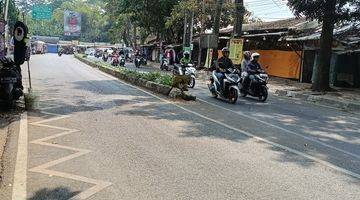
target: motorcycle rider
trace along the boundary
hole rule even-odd
[[[247,75],[244,81],[244,89],[247,90],[250,85],[251,81],[255,78],[254,75],[254,74],[258,73],[259,70],[262,70],[261,66],[258,61],[259,61],[260,55],[260,54],[256,52],[251,55],[251,60],[249,64],[247,65],[246,69]]]
[[[217,71],[216,75],[221,85],[223,85],[223,80],[225,76],[224,73],[225,73],[227,69],[235,67],[234,66],[232,60],[229,58],[230,52],[228,47],[224,47],[222,50],[222,57],[218,59],[218,64]]]
[[[180,61],[181,65],[185,65],[184,66],[188,65],[191,61],[190,56],[190,52],[189,51],[185,51],[183,54],[183,56]]]
[[[242,72],[246,71],[247,65],[250,63],[251,59],[251,52],[249,51],[245,51],[243,55],[244,55],[243,59],[241,63],[241,70]]]
[[[179,88],[179,84],[180,85],[183,87],[179,89],[181,89],[184,91],[188,91],[188,85],[190,77],[184,74],[185,68],[191,61],[190,57],[190,53],[189,51],[185,51],[183,54],[183,58],[181,58],[180,63],[180,65],[176,64],[174,66],[174,77],[173,86]]]

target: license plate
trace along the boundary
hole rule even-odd
[[[4,78],[0,78],[0,83],[16,83],[17,81],[17,79],[16,78],[8,77],[2,77]]]

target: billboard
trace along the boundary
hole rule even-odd
[[[242,56],[243,52],[243,39],[231,39],[230,42],[230,54],[229,58],[232,59],[233,63],[233,64],[238,65],[242,64],[241,63]]]
[[[81,30],[81,15],[80,13],[67,10],[65,10],[64,13],[64,35],[67,36],[80,36]]]

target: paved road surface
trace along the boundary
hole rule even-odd
[[[200,83],[193,92],[201,99],[196,102],[173,102],[140,89],[130,86],[85,65],[70,56],[42,55],[33,57],[31,62],[34,86],[40,97],[40,107],[42,111],[28,113],[28,135],[27,198],[32,199],[67,199],[71,197],[96,200],[114,199],[360,199],[360,134],[359,115],[347,113],[337,110],[271,96],[268,103],[259,103],[250,99],[241,99],[236,106],[210,97],[204,85]],[[6,191],[7,196],[1,199],[11,198],[10,186],[0,191]]]

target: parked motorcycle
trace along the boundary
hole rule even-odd
[[[223,98],[228,100],[230,103],[235,104],[238,98],[239,94],[239,87],[240,77],[236,69],[229,68],[224,74],[225,76],[223,80],[223,83],[221,84],[216,74],[215,70],[213,71],[209,81],[208,83],[208,87],[212,95],[216,98],[219,96]]]
[[[268,96],[268,89],[267,84],[269,77],[267,73],[263,70],[259,70],[258,72],[250,76],[253,76],[252,80],[250,81],[249,85],[245,90],[244,83],[248,73],[244,72],[243,72],[241,77],[240,84],[240,93],[242,97],[246,97],[248,95],[255,97],[258,97],[260,101],[264,102],[267,100]]]
[[[141,58],[139,57],[135,57],[134,62],[136,68],[139,68],[141,64]]]
[[[23,89],[21,85],[21,77],[20,73],[15,64],[11,59],[5,58],[6,59],[1,59],[1,62],[2,66],[0,66],[0,100],[4,102],[7,108],[10,108],[14,106],[16,100],[18,100],[23,94]]]

